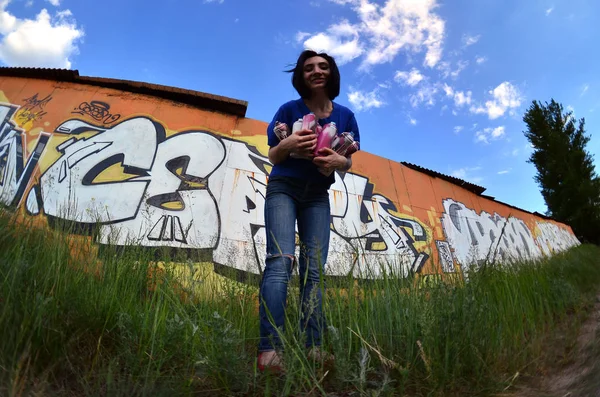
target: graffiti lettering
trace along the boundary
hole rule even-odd
[[[579,244],[577,238],[569,232],[553,223],[547,222],[537,222],[536,226],[538,229],[538,236],[536,240],[543,253],[548,256],[565,250],[571,247]]]
[[[550,241],[552,246],[569,247],[578,244],[574,237],[565,238],[563,234],[551,234],[552,226],[542,226],[542,235],[536,240],[527,225],[521,220],[513,217],[505,218],[497,214],[492,215],[484,211],[479,214],[462,204],[451,199],[447,199],[443,201],[445,212],[442,218],[442,223],[447,240],[454,251],[455,257],[465,270],[474,265],[476,270],[477,266],[486,261],[497,261],[505,263],[526,260],[536,260],[548,252],[540,242]],[[549,225],[547,222],[542,225]]]
[[[102,243],[125,245],[134,243],[146,246],[168,246],[180,248],[215,248],[219,237],[220,227],[219,210],[215,199],[209,189],[208,177],[222,164],[225,154],[223,144],[212,135],[202,132],[188,132],[171,137],[157,146],[154,162],[150,171],[151,177],[146,191],[142,194],[138,192],[131,196],[142,204],[137,215],[131,219],[116,225],[102,226],[98,240]],[[212,153],[208,157],[202,153]]]
[[[0,104],[0,203],[11,206],[16,206],[22,198],[23,194],[35,167],[49,139],[50,134],[44,132],[40,133],[35,147],[31,155],[27,159],[23,144],[23,137],[24,131],[16,126],[15,122],[11,121],[19,106]]]
[[[56,147],[62,156],[45,171],[40,180],[41,204],[48,215],[88,225],[99,224],[98,242],[102,244],[160,246],[180,248],[212,249],[213,262],[258,275],[264,267],[265,238],[263,209],[266,190],[269,161],[252,147],[242,142],[199,131],[181,132],[165,140],[165,128],[145,117],[136,117],[122,122],[108,129],[78,120],[67,121],[57,128],[56,134],[68,134],[69,138]],[[404,274],[420,271],[428,256],[415,250],[413,242],[426,240],[426,234],[419,222],[394,215],[396,208],[384,196],[372,194],[373,187],[366,178],[347,173],[343,180],[336,174],[336,185],[342,187],[345,205],[343,209],[336,207],[333,218],[332,249],[327,272],[333,275],[355,274],[363,277],[368,270],[380,266],[371,276],[380,274],[384,268]],[[40,210],[34,195],[26,201],[31,212]]]
[[[150,182],[149,172],[155,159],[157,142],[164,140],[165,132],[163,126],[141,117],[128,120],[108,130],[103,130],[78,120],[68,121],[59,126],[56,132],[72,135],[69,139],[55,148],[63,155],[42,175],[40,182],[45,214],[76,222],[93,224],[117,222],[135,218],[138,212],[141,199]],[[121,180],[117,181],[102,179],[102,173],[112,166],[122,167]],[[95,133],[92,137],[77,139],[78,134]],[[144,145],[136,144],[143,141]]]
[[[83,102],[71,113],[85,115],[89,116],[95,120],[103,123],[104,124],[108,124],[113,123],[119,120],[121,116],[120,114],[110,114],[110,105],[104,102],[98,101],[91,101],[90,103],[86,102]]]
[[[330,245],[332,253],[341,252],[339,267],[345,262],[353,267],[352,272],[356,277],[377,276],[384,271],[404,275],[414,272],[419,272],[428,257],[427,253],[418,253],[413,244],[416,241],[425,241],[427,237],[422,226],[418,222],[391,214],[397,211],[395,206],[386,198],[373,192],[373,186],[364,176],[348,173],[343,178],[336,174],[336,180],[330,191],[330,199],[332,211],[333,232],[342,240]],[[353,260],[348,260],[351,253],[355,254]]]
[[[436,240],[436,245],[438,252],[442,269],[443,272],[447,273],[455,271],[454,262],[451,251],[450,246],[447,241],[442,241]]]
[[[31,97],[24,99],[24,103],[25,102],[16,118],[19,122],[24,123],[41,119],[48,113],[44,111],[44,107],[52,100],[52,96],[50,94],[42,99],[38,99],[38,94],[36,93]]]

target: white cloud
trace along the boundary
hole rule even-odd
[[[454,133],[458,134],[459,133],[465,128],[462,126],[455,126],[453,129]]]
[[[305,38],[310,36],[312,34],[305,32],[300,31],[296,33],[295,40],[298,42],[302,42]]]
[[[56,7],[60,6],[60,1],[62,0],[45,0],[48,2],[52,5]]]
[[[312,35],[302,32],[297,33],[296,40],[301,41],[310,36],[304,43],[304,47],[319,52],[326,52],[336,58],[336,62],[341,65],[347,63],[360,56],[364,52],[359,41],[359,33],[358,29],[355,25],[351,25],[347,20],[341,20],[341,22],[333,25],[328,28],[326,32],[322,32]]]
[[[5,35],[13,30],[18,22],[17,18],[5,10],[10,0],[0,0],[0,34]]]
[[[480,40],[481,36],[482,35],[473,36],[467,35],[463,35],[463,36],[462,40],[465,47],[467,47],[475,44]]]
[[[225,1],[223,0],[204,0],[204,3],[216,3],[221,4]]]
[[[450,76],[454,79],[456,79],[461,72],[467,67],[469,63],[468,61],[461,60],[457,63],[457,67],[455,70],[450,72]]]
[[[500,175],[508,174],[512,169],[507,169],[509,170],[503,170],[498,172],[497,174]]]
[[[58,12],[52,17],[45,8],[33,19],[18,19],[6,10],[10,0],[0,0],[0,61],[10,66],[70,68],[71,64],[70,57],[78,52],[77,42],[83,38],[84,34],[83,29],[77,27],[76,22],[69,10]]]
[[[451,171],[451,176],[468,181],[475,183],[479,183],[484,179],[481,177],[472,175],[473,172],[480,171],[482,167],[476,166],[478,167],[466,167]]]
[[[449,62],[447,61],[442,61],[438,63],[436,67],[437,70],[441,71],[444,79],[448,77],[450,75],[451,71],[451,67]]]
[[[483,56],[477,56],[476,59],[476,63],[478,64],[482,64],[486,62],[487,60],[487,58]]]
[[[414,108],[418,107],[420,104],[425,103],[429,106],[435,105],[435,97],[438,92],[438,88],[436,86],[428,84],[422,84],[416,93],[412,94],[409,99],[411,104]]]
[[[554,8],[553,6],[547,9],[546,9],[545,13],[547,17],[548,16],[553,12]]]
[[[487,144],[491,140],[495,140],[499,139],[505,135],[505,126],[500,126],[495,128],[486,128],[483,130],[477,131],[475,135],[475,142],[482,142]]]
[[[570,114],[571,115],[566,118],[567,120],[572,119],[573,121],[576,119],[576,115],[574,107],[570,105],[567,105],[566,107],[566,111],[570,113]]]
[[[417,120],[413,118],[409,118],[411,119],[409,121],[411,125],[417,125]]]
[[[455,104],[457,107],[461,107],[465,105],[470,105],[472,101],[472,93],[471,91],[467,91],[466,93],[461,91],[457,91],[454,95],[454,100]]]
[[[445,91],[446,96],[451,97],[455,96],[454,95],[454,91],[452,87],[445,83],[444,83],[443,87],[444,93]]]
[[[390,62],[403,50],[410,54],[425,52],[424,66],[434,67],[441,59],[445,34],[445,23],[434,11],[437,7],[437,0],[388,0],[383,4],[376,3],[369,0],[328,0],[341,5],[350,5],[355,13],[358,21],[351,25],[356,35],[352,35],[350,55],[346,55],[344,59],[348,62],[356,57],[364,55],[361,64],[361,69],[366,69],[372,66]],[[315,33],[303,45],[327,44],[327,50],[333,53],[339,44],[346,42],[331,32],[329,27],[326,32]]]
[[[357,111],[367,110],[371,108],[378,108],[382,107],[386,103],[378,96],[377,89],[370,92],[365,92],[357,90],[353,90],[351,87],[348,97],[349,102],[353,105],[354,109]]]
[[[519,149],[517,148],[515,149],[511,152],[511,153],[513,157],[514,157],[518,156],[519,152]]]
[[[472,102],[472,92],[470,91],[465,92],[461,91],[455,91],[452,87],[445,83],[442,87],[447,97],[453,98],[456,107],[461,107],[465,105],[470,105]]]
[[[420,82],[426,78],[414,67],[410,72],[402,71],[397,71],[394,78],[396,81],[401,82],[410,86],[416,86]]]
[[[447,79],[449,77],[456,79],[463,70],[468,66],[469,62],[465,60],[459,60],[456,65],[456,69],[452,69],[450,62],[446,61],[442,61],[437,65],[436,69],[440,71],[443,79]]]
[[[584,87],[583,85],[582,90],[580,96],[582,96],[586,94],[586,93],[589,89],[589,84],[584,84]]]
[[[514,109],[518,108],[521,104],[522,98],[521,94],[517,88],[508,82],[503,82],[488,93],[492,96],[492,99],[485,102],[484,106],[473,106],[469,109],[472,113],[479,114],[486,113],[490,119],[495,119],[503,115],[508,111],[510,115],[514,115]]]

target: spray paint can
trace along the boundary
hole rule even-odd
[[[304,119],[300,118],[295,122],[294,123],[292,129],[292,134],[297,132],[298,131],[302,129],[303,124],[303,120]]]
[[[317,140],[317,144],[314,153],[316,157],[319,150],[325,147],[331,148],[332,143],[333,139],[337,136],[337,127],[334,122],[330,122],[324,126],[322,132],[318,135]]]
[[[280,140],[286,139],[289,134],[289,132],[287,124],[276,121],[274,129],[274,132],[279,139]]]
[[[314,113],[309,113],[304,116],[303,119],[302,129],[307,130],[305,129],[311,130],[316,133],[316,127],[317,123],[316,121],[316,117]]]

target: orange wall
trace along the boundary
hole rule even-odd
[[[56,218],[99,228],[96,244],[132,244],[202,250],[210,253],[215,263],[258,275],[264,266],[264,230],[263,215],[264,195],[269,169],[265,122],[208,111],[158,98],[89,85],[26,78],[0,77],[0,203],[13,204],[41,222]],[[371,277],[380,275],[383,263],[400,273],[451,273],[489,257],[503,260],[536,258],[562,250],[579,243],[568,226],[536,217],[477,195],[458,186],[366,152],[355,153],[351,173],[336,174],[336,183],[331,187],[332,229],[327,273],[334,275],[352,274],[356,277]]]

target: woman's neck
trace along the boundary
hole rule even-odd
[[[333,109],[333,104],[331,100],[327,96],[324,92],[313,93],[310,99],[303,99],[308,108],[320,118],[325,118],[329,116]]]

